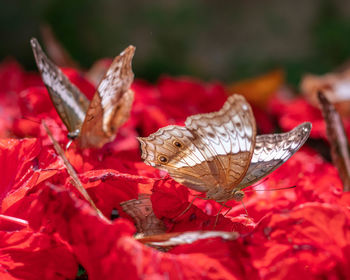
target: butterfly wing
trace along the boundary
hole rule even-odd
[[[141,236],[146,236],[165,233],[166,228],[163,222],[155,216],[154,211],[153,213],[152,203],[150,199],[150,195],[146,194],[139,194],[138,199],[134,199],[127,201],[123,202],[120,204],[125,212],[130,215],[133,219],[138,233],[143,235]]]
[[[311,123],[307,122],[296,127],[292,130],[286,133],[260,135],[256,137],[256,143],[252,159],[246,175],[237,188],[241,189],[251,185],[263,178],[276,169],[289,159],[305,142],[309,136],[311,129]]]
[[[256,123],[250,106],[243,96],[235,94],[230,96],[220,111],[212,113],[195,115],[188,118],[185,123],[187,127],[195,137],[193,144],[201,150],[207,161],[212,162],[211,171],[217,179],[219,185],[228,191],[233,189],[244,177],[249,165],[254,149],[256,134]]]
[[[80,138],[80,147],[102,147],[105,143],[113,141],[119,128],[129,117],[130,112],[134,96],[134,94],[130,87],[134,77],[131,67],[131,61],[134,55],[135,47],[129,46],[118,56],[114,60],[99,85],[87,111],[85,119],[82,128]]]
[[[166,251],[176,246],[187,244],[190,244],[202,239],[212,238],[216,238],[220,237],[224,240],[230,241],[235,240],[239,238],[239,234],[236,232],[212,231],[190,231],[186,232],[175,232],[156,235],[149,236],[141,238],[137,238],[138,241],[151,247],[155,247],[157,249],[162,251]]]
[[[189,117],[186,121],[186,127],[174,126],[168,126],[160,129],[146,138],[138,138],[141,143],[142,157],[147,164],[167,171],[173,179],[191,188],[201,192],[206,192],[212,189],[227,188],[232,189],[231,185],[236,185],[243,176],[248,168],[254,145],[256,132],[255,131],[255,121],[250,107],[243,97],[238,95],[234,95],[229,98],[220,111],[212,113],[196,115]]]
[[[168,172],[173,179],[185,185],[198,191],[205,192],[207,188],[206,184],[216,184],[217,182],[215,178],[210,174],[210,163],[208,163],[200,150],[195,146],[193,145],[194,135],[184,127],[171,125],[166,127],[161,128],[156,132],[146,137],[140,137],[137,139],[141,142],[142,158],[146,164]]]
[[[73,85],[57,66],[46,56],[37,40],[34,37],[31,41],[32,49],[35,57],[36,63],[41,75],[43,81],[48,90],[51,99],[61,119],[72,136],[77,136],[83,122],[89,103],[88,99],[80,91],[77,87]]]

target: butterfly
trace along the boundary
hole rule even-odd
[[[51,99],[61,119],[69,131],[68,136],[71,140],[77,138],[81,148],[95,147],[97,148],[101,147],[106,143],[113,141],[119,128],[129,117],[130,112],[134,97],[134,93],[130,88],[134,75],[131,68],[131,61],[134,55],[135,47],[131,46],[127,48],[118,56],[114,60],[98,86],[91,102],[84,96],[76,86],[72,84],[69,80],[55,64],[46,56],[36,38],[32,38],[31,44],[37,65],[44,83],[48,90]]]
[[[146,137],[138,137],[141,144],[142,158],[146,164],[168,172],[174,180],[194,190],[206,193],[206,198],[220,202],[224,202],[233,199],[240,202],[244,196],[242,189],[251,185],[263,178],[288,160],[306,141],[311,131],[311,123],[306,122],[286,133],[276,134],[256,135],[256,122],[251,107],[242,95],[234,94],[228,98],[220,111],[210,113],[194,115],[187,118],[185,122],[185,127],[173,125],[161,128],[156,132]]]

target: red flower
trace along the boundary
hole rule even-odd
[[[78,267],[77,263],[67,246],[61,242],[58,238],[41,232],[33,232],[24,222],[19,222],[15,219],[11,217],[0,215],[0,278],[5,280],[24,279],[28,280],[35,279],[56,279],[54,280],[72,279],[75,277]]]
[[[251,254],[254,266],[257,268],[262,279],[296,279],[297,276],[303,279],[348,279],[350,276],[350,271],[348,263],[350,243],[349,218],[343,211],[349,211],[329,204],[313,203],[307,203],[301,205],[286,213],[270,215],[261,221],[255,232],[249,239],[248,249]]]
[[[70,244],[78,260],[86,270],[90,279],[137,279],[141,278],[152,279],[160,279],[167,277],[174,279],[256,279],[258,272],[249,264],[249,256],[240,242],[236,241],[224,241],[218,238],[201,240],[189,245],[180,246],[172,252],[166,254],[147,247],[138,242],[131,236],[135,228],[126,220],[121,218],[110,224],[98,218],[96,214],[86,203],[76,199],[66,191],[49,187],[41,192],[39,199],[32,203],[31,214],[41,217],[31,224],[35,229],[50,221],[53,230],[58,232],[62,238]]]
[[[12,216],[16,211],[17,213],[16,217],[25,217],[26,213],[22,204],[24,200],[28,199],[25,194],[32,192],[34,187],[58,173],[61,168],[63,167],[61,162],[53,152],[46,149],[42,149],[40,142],[35,139],[24,139],[20,140],[10,139],[0,139],[0,172],[1,188],[0,192],[1,208],[1,212]]]

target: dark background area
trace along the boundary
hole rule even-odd
[[[189,75],[206,80],[218,80],[229,82],[256,75],[275,68],[280,67],[286,70],[288,82],[297,85],[304,72],[323,73],[332,70],[350,58],[350,0],[310,0],[306,1],[296,0],[281,1],[277,0],[224,1],[162,0],[147,1],[135,0],[121,1],[103,0],[99,1],[85,0],[35,0],[31,1],[1,0],[0,25],[1,34],[0,55],[1,60],[8,56],[12,56],[28,69],[36,69],[29,43],[30,36],[40,37],[40,24],[49,23],[57,37],[73,57],[84,67],[88,68],[99,58],[115,56],[129,44],[134,44],[137,48],[133,66],[136,77],[154,81],[162,74],[179,75]]]

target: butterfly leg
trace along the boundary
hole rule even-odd
[[[216,215],[215,224],[214,222],[213,231],[215,229],[217,224],[220,213],[223,207],[225,207],[225,204],[223,203],[219,203],[221,206],[217,214]]]
[[[249,217],[249,215],[245,206],[242,200],[241,202],[243,207],[246,213],[247,217]]]
[[[227,209],[228,207],[228,209],[223,216],[225,217],[232,208],[232,207],[229,206],[225,204],[223,204]]]
[[[216,216],[215,225],[214,223],[213,231],[215,228],[218,220],[219,214],[222,212],[220,211],[224,208],[223,207],[229,208],[228,209],[223,216],[225,217],[227,214],[227,213],[233,208],[229,206],[224,203],[218,202],[221,206]]]

